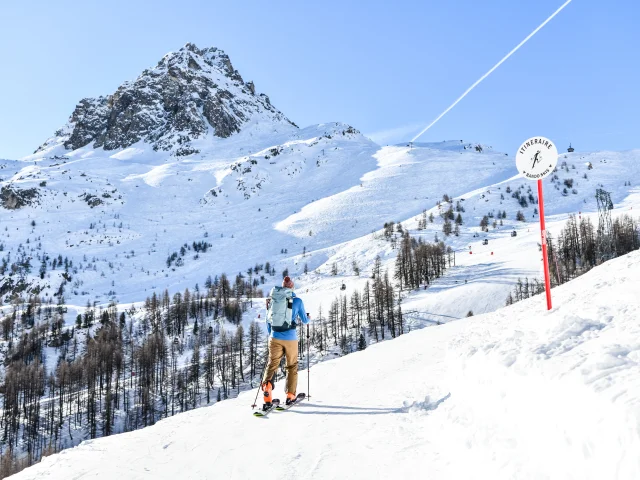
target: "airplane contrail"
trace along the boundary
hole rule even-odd
[[[568,0],[560,7],[540,25],[523,40],[486,73],[481,77],[472,85],[452,104],[425,128],[410,141],[414,142],[428,130],[461,101],[465,96],[469,93],[495,70],[511,56],[540,30],[559,13],[573,0]]]

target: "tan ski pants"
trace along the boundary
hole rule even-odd
[[[298,340],[281,340],[273,338],[269,338],[268,349],[269,354],[267,367],[263,378],[263,382],[270,380],[273,384],[273,378],[275,373],[279,366],[282,356],[286,357],[286,389],[288,393],[296,394],[298,374]]]

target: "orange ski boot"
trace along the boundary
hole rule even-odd
[[[272,401],[272,392],[273,386],[271,382],[272,381],[266,381],[262,383],[262,387],[264,398],[264,404],[263,408],[266,408],[271,407]]]

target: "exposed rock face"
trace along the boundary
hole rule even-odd
[[[24,189],[19,189],[15,187],[7,186],[3,186],[0,190],[0,202],[3,207],[11,210],[20,208],[27,205],[31,205],[39,197],[39,193],[36,188]]]
[[[93,208],[103,203],[101,199],[94,195],[86,193],[80,195],[80,199],[81,198],[92,208]]]
[[[114,94],[104,97],[82,99],[76,107],[68,123],[35,152],[41,151],[53,145],[62,143],[66,149],[73,150],[89,145],[107,150],[128,147],[142,140],[152,145],[155,150],[172,150],[178,155],[196,152],[190,145],[191,141],[205,135],[210,131],[215,137],[226,138],[240,131],[243,125],[253,119],[268,122],[293,124],[280,112],[272,106],[266,94],[256,95],[253,82],[245,83],[224,52],[216,48],[198,49],[194,44],[188,44],[177,52],[167,54],[155,68],[146,70],[133,82],[127,82],[118,88]]]

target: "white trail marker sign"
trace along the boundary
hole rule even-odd
[[[551,293],[547,245],[547,240],[544,211],[543,187],[542,180],[552,173],[557,165],[558,157],[558,152],[555,144],[545,137],[533,137],[523,142],[516,155],[516,165],[519,172],[527,179],[537,181],[538,187],[538,200],[540,221],[541,239],[544,266],[545,286],[548,311],[552,308]]]

